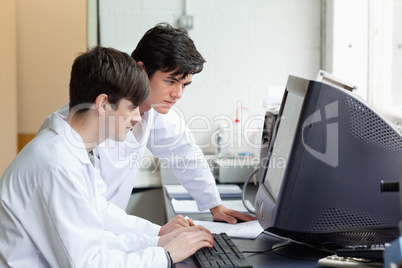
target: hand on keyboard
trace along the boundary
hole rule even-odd
[[[251,265],[243,254],[237,247],[226,233],[222,233],[220,234],[213,234],[215,242],[214,246],[211,248],[203,248],[199,250],[195,253],[195,256],[200,265],[205,268],[220,267],[253,267]]]
[[[162,245],[170,254],[174,263],[180,262],[194,254],[194,253],[201,248],[211,248],[214,244],[214,240],[212,235],[208,230],[201,226],[194,226],[192,227],[186,227],[178,229],[168,234],[161,237],[158,245]],[[163,245],[166,241],[169,241],[164,245]]]
[[[162,236],[171,232],[177,229],[179,229],[185,227],[194,226],[194,224],[193,220],[189,219],[187,219],[183,216],[182,215],[178,215],[176,216],[160,228],[159,236]]]

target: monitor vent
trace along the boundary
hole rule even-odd
[[[351,96],[344,95],[343,102],[346,110],[346,114],[351,115],[348,119],[348,130],[357,138],[369,146],[398,153],[402,153],[402,140],[400,136],[396,134],[394,129],[393,129],[368,107]]]
[[[350,245],[357,244],[361,245],[364,244],[368,245],[373,244],[382,244],[387,243],[394,240],[398,238],[400,234],[398,228],[391,228],[387,229],[371,229],[355,231],[349,231],[329,233],[301,233],[279,230],[271,231],[280,236],[292,238],[294,240],[314,245],[320,246],[324,245],[327,249],[331,247],[331,245]]]
[[[317,214],[317,215],[310,225],[306,228],[308,232],[329,232],[334,231],[356,229],[378,227],[378,226],[385,227],[394,227],[395,223],[391,222],[391,221],[381,217],[365,212],[358,211],[354,209],[348,208],[327,208]]]

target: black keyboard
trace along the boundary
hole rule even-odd
[[[363,258],[366,259],[378,260],[382,261],[383,260],[383,256],[385,249],[385,247],[389,245],[389,244],[385,243],[387,244],[364,245],[360,245],[346,246],[342,248],[335,251],[335,252],[338,256],[347,257]]]
[[[233,242],[229,236],[225,233],[221,233],[219,234],[213,234],[215,243],[213,248],[204,248],[200,249],[194,254],[198,262],[201,266],[205,268],[236,267],[253,267],[251,265],[243,254]]]

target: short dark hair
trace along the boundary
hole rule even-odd
[[[175,71],[174,75],[183,74],[183,78],[190,74],[195,74],[202,71],[205,60],[197,50],[192,40],[185,29],[181,28],[174,28],[167,23],[160,23],[146,32],[131,55],[137,62],[143,62],[149,78],[158,70],[165,72]]]
[[[70,110],[77,105],[82,104],[90,104],[94,103],[98,95],[103,93],[108,95],[108,102],[117,107],[120,100],[124,98],[132,102],[135,106],[139,106],[145,101],[149,94],[150,90],[149,80],[143,68],[133,59],[127,54],[112,48],[108,48],[97,46],[82,54],[76,58],[72,66],[70,81]],[[81,112],[89,109],[80,109]]]

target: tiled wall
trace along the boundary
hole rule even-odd
[[[240,123],[244,126],[257,128],[262,126],[262,118],[267,108],[262,104],[280,100],[283,89],[289,74],[310,78],[315,78],[320,68],[320,0],[168,0],[128,0],[122,1],[100,0],[100,30],[101,44],[116,47],[130,54],[145,31],[159,22],[166,21],[178,27],[178,19],[186,9],[187,15],[193,16],[193,28],[189,32],[199,50],[207,60],[203,72],[194,76],[193,83],[187,90],[177,106],[183,113],[199,144],[210,144],[211,132],[215,130],[219,117],[235,120],[237,111],[241,114]],[[249,150],[244,145],[234,151]],[[254,130],[249,135],[257,135]],[[212,131],[204,131],[210,127]],[[230,134],[235,137],[234,131]]]

